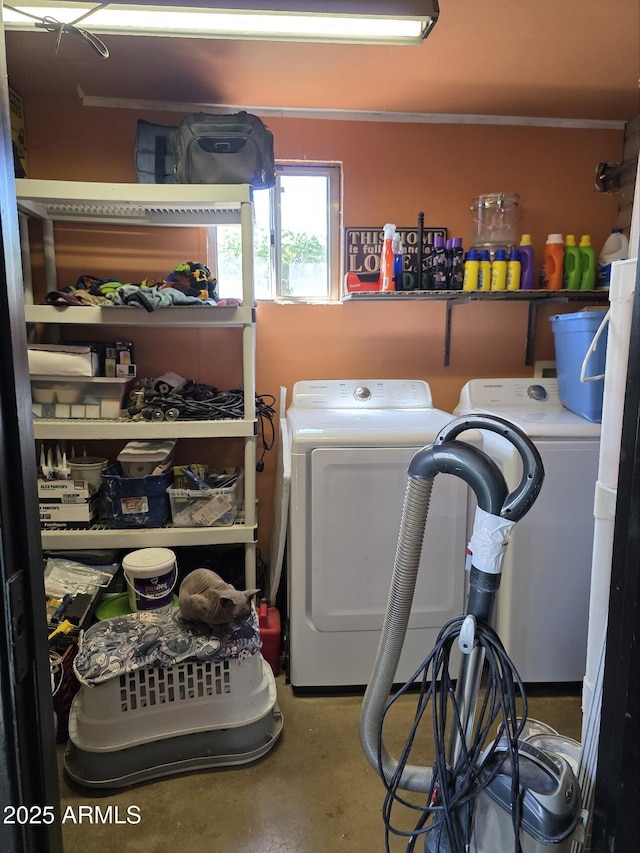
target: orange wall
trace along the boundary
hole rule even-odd
[[[616,222],[618,197],[593,192],[596,162],[621,160],[623,137],[622,131],[459,125],[351,122],[274,118],[267,121],[275,136],[277,158],[342,161],[344,172],[344,227],[379,226],[388,220],[409,227],[424,210],[426,226],[445,226],[468,246],[474,234],[469,207],[472,197],[487,192],[519,192],[523,211],[519,232],[531,232],[538,259],[548,232],[591,234],[596,251]],[[420,377],[430,382],[436,406],[453,409],[464,381],[473,377],[532,375],[524,363],[527,306],[502,303],[457,305],[453,310],[451,366],[443,367],[445,306],[443,302],[387,305],[348,302],[340,305],[262,304],[258,307],[257,346],[257,392],[278,396],[280,386],[290,388],[297,379]],[[133,148],[137,118],[173,125],[180,115],[82,107],[79,101],[31,98],[24,103],[30,177],[73,180],[134,181]],[[215,332],[190,333],[187,343],[158,338],[157,331],[136,332],[143,369],[172,370],[203,382],[236,384],[233,361],[224,355]],[[188,242],[181,255],[170,260],[167,254],[174,242],[163,251],[146,245],[140,251],[87,253],[68,251],[68,274],[92,273],[98,275],[164,274],[167,264],[184,260],[196,247]],[[268,556],[275,453],[271,453],[258,483],[261,512],[260,548]],[[554,347],[547,317],[557,311],[576,310],[567,304],[539,310],[535,358],[552,360]]]

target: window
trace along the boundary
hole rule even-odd
[[[255,295],[257,300],[308,301],[338,300],[340,295],[341,168],[338,164],[289,163],[277,165],[277,179],[273,190],[254,190],[255,225],[254,234]],[[218,226],[210,229],[209,260],[217,278],[220,297],[242,298],[240,226]]]

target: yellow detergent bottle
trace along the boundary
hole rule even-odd
[[[464,265],[463,291],[474,291],[478,289],[478,285],[480,266],[480,262],[477,250],[471,248],[468,253]]]
[[[513,248],[511,252],[507,266],[507,278],[506,289],[510,291],[520,290],[521,274],[521,263],[518,249]]]
[[[502,291],[506,289],[507,271],[507,263],[505,250],[500,249],[495,252],[494,260],[492,264],[491,287],[491,291]]]
[[[491,291],[491,264],[489,250],[481,250],[480,257],[480,263],[478,283],[478,289],[481,291]]]

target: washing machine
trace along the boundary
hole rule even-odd
[[[387,604],[410,461],[415,452],[433,440],[438,431],[452,419],[453,415],[433,408],[429,385],[423,381],[383,380],[335,380],[296,382],[287,416],[291,479],[287,548],[289,678],[294,688],[343,688],[367,685],[372,670]],[[439,630],[450,618],[464,611],[467,485],[457,478],[443,475],[435,478],[413,608],[396,680],[403,683],[416,671],[433,647]]]
[[[585,675],[591,563],[594,523],[593,508],[599,456],[600,424],[591,422],[565,408],[560,401],[556,379],[548,378],[471,379],[463,388],[455,414],[486,413],[500,416],[522,428],[534,442],[543,459],[545,478],[540,495],[527,515],[515,525],[505,557],[500,588],[496,598],[495,627],[523,681],[532,683],[581,681]],[[516,486],[521,476],[519,456],[512,446],[497,434],[482,432],[483,449],[500,465],[510,490]],[[469,519],[471,524],[475,509],[470,495]]]

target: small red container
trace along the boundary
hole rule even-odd
[[[275,677],[279,674],[280,664],[281,626],[279,610],[277,608],[268,606],[266,602],[260,604],[258,613],[260,636],[262,643],[262,647],[261,651],[264,658],[271,667]]]

